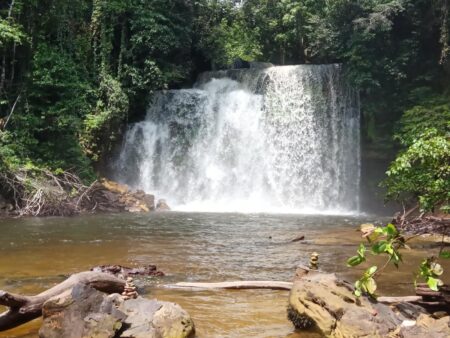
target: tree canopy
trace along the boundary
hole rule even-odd
[[[397,134],[401,153],[389,170],[386,182],[390,198],[419,197],[424,209],[431,210],[436,204],[449,203],[442,191],[448,188],[448,106],[450,62],[448,0],[442,0],[194,0],[6,0],[0,6],[0,165],[11,167],[29,164],[56,169],[71,170],[88,179],[94,178],[93,164],[102,162],[118,140],[126,122],[135,120],[144,114],[151,93],[157,89],[188,87],[200,71],[228,67],[235,59],[265,61],[280,65],[308,63],[342,63],[349,81],[361,92],[363,120],[363,138],[368,145],[393,144],[392,135]]]

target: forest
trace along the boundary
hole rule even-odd
[[[276,65],[341,63],[351,84],[360,91],[362,116],[362,137],[365,144],[381,152],[397,152],[396,158],[387,169],[386,179],[381,183],[387,190],[387,198],[405,202],[418,201],[422,210],[448,212],[450,191],[450,25],[448,0],[247,0],[243,1],[195,0],[6,0],[0,3],[0,153],[1,193],[7,195],[13,193],[5,182],[19,172],[31,179],[40,177],[43,171],[57,175],[68,171],[87,184],[95,180],[114,146],[120,141],[127,122],[140,120],[145,113],[151,93],[160,89],[188,87],[198,74],[206,70],[228,68],[236,60],[270,62]],[[24,189],[33,189],[25,180]]]
[[[0,332],[13,337],[291,337],[449,337],[450,323],[450,0],[0,0]],[[380,210],[365,209],[366,201],[380,204]]]

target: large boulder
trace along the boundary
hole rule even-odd
[[[148,194],[141,190],[133,191],[126,185],[105,179],[102,179],[94,188],[91,198],[95,203],[96,210],[107,212],[120,212],[124,211],[133,212],[147,212],[155,210],[155,199],[154,195]]]
[[[82,284],[77,284],[74,288],[62,294],[47,301],[43,307],[43,323],[38,336],[44,338],[79,338],[83,337],[100,338],[125,337],[132,338],[185,338],[194,336],[195,332],[194,324],[188,313],[177,304],[155,300],[148,300],[141,297],[134,299],[125,300],[118,294],[108,295]]]
[[[127,328],[119,337],[152,338],[156,337],[171,338],[192,337],[195,331],[193,322],[188,313],[175,303],[163,302],[155,300],[145,300],[141,297],[125,301],[117,308],[128,316],[123,322]]]
[[[411,304],[405,304],[394,309],[387,305],[376,302],[364,297],[357,298],[352,294],[353,289],[351,285],[336,278],[334,274],[311,273],[294,282],[289,298],[288,317],[298,329],[308,328],[314,326],[327,337],[344,337],[348,338],[365,337],[434,337],[450,337],[449,316],[445,317],[439,320],[434,319],[423,313],[423,309]]]

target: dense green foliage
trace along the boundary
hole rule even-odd
[[[448,95],[450,64],[448,0],[246,0],[242,1],[198,0],[10,0],[0,3],[0,158],[6,167],[22,166],[28,163],[53,170],[60,168],[73,171],[87,179],[94,178],[92,163],[100,163],[119,139],[125,123],[144,115],[150,93],[155,90],[188,86],[200,71],[229,66],[235,59],[264,61],[280,64],[343,62],[349,81],[360,90],[364,125],[363,137],[366,143],[375,146],[387,144],[393,149],[392,134],[397,133],[402,152],[390,168],[387,181],[388,197],[402,199],[419,198],[423,209],[430,210],[437,204],[447,204],[448,198],[444,193],[448,188]]]
[[[437,207],[448,214],[450,197],[450,99],[447,95],[426,99],[420,104],[406,111],[400,121],[400,129],[396,137],[400,143],[404,146],[405,150],[401,151],[387,172],[388,176],[384,183],[388,189],[387,197],[403,201],[413,198],[418,200],[423,211],[432,211]]]
[[[157,0],[144,2],[135,0],[113,1],[99,0],[57,1],[12,0],[3,2],[0,6],[0,110],[0,134],[2,162],[13,169],[30,163],[43,168],[71,170],[87,179],[93,178],[92,161],[98,162],[112,147],[131,112],[144,113],[150,91],[178,84],[191,76],[191,59],[193,15],[193,4],[188,1],[177,0],[165,1]]]

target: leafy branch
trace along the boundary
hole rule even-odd
[[[393,224],[390,223],[383,227],[377,227],[371,224],[365,224],[361,225],[362,236],[368,240],[369,247],[362,243],[358,246],[357,254],[347,260],[347,266],[353,267],[365,262],[367,258],[366,253],[370,253],[377,256],[382,255],[386,255],[386,263],[380,268],[373,266],[369,267],[355,283],[355,289],[354,294],[359,297],[364,293],[368,294],[371,298],[376,298],[377,283],[375,278],[391,263],[398,269],[399,263],[403,262],[400,250],[405,249],[409,249],[407,242],[416,237],[416,236],[405,237]],[[438,257],[433,256],[423,260],[419,267],[416,279],[420,278],[424,279],[431,290],[438,291],[439,286],[443,286],[443,282],[439,278],[443,273],[443,268],[438,262]],[[443,241],[441,247],[439,254],[439,258],[450,259],[450,251],[443,251]]]

